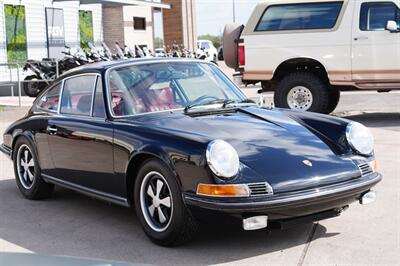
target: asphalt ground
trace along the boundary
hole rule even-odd
[[[198,238],[194,241],[184,246],[173,248],[165,248],[154,245],[147,238],[141,229],[133,210],[102,202],[65,189],[58,188],[51,199],[40,201],[28,201],[21,196],[15,183],[11,162],[4,155],[0,155],[0,252],[32,252],[40,254],[84,257],[161,265],[185,265],[226,264],[249,265],[400,265],[400,115],[400,94],[395,92],[381,94],[370,92],[344,93],[335,115],[361,122],[370,128],[375,138],[375,149],[380,171],[385,179],[375,188],[378,196],[376,202],[370,205],[362,206],[356,203],[339,217],[312,224],[301,225],[291,229],[283,230],[245,232],[233,222],[209,223],[202,226]],[[7,107],[0,109],[0,135],[11,122],[25,114],[28,108]],[[257,97],[255,86],[243,90],[251,97]],[[271,100],[271,95],[267,93],[266,98]]]

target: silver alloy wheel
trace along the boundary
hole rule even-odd
[[[17,172],[19,180],[22,185],[25,189],[29,189],[33,186],[35,175],[34,177],[35,169],[35,164],[32,153],[28,145],[24,144],[22,144],[19,148],[17,154],[17,159],[16,157],[17,163]]]
[[[291,89],[288,94],[287,98],[287,102],[290,108],[293,109],[301,110],[306,111],[312,106],[313,101],[313,97],[311,92],[307,87],[301,86],[296,86]]]
[[[146,222],[154,231],[158,232],[162,232],[166,230],[170,224],[172,218],[173,212],[173,202],[172,197],[171,190],[165,178],[158,172],[154,171],[147,173],[141,184],[140,193],[140,203],[142,212]]]

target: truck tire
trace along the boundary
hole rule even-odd
[[[326,113],[328,114],[333,112],[336,108],[339,102],[340,98],[340,91],[338,89],[334,88],[330,88],[329,91],[330,96],[329,101],[329,106]]]
[[[322,113],[329,113],[330,100],[329,85],[312,73],[306,72],[293,72],[282,78],[278,83],[275,89],[274,98],[275,106],[285,108],[287,108],[304,111],[308,111]]]
[[[238,44],[237,44],[244,26],[241,24],[236,23],[226,24],[223,35],[223,54],[224,60],[227,66],[231,68],[236,69],[238,66]]]

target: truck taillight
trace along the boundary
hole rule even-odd
[[[245,64],[245,46],[243,44],[239,44],[238,51],[238,56],[239,66],[244,66]]]

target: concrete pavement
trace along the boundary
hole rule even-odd
[[[375,136],[376,154],[384,179],[376,188],[378,195],[377,202],[366,206],[354,204],[342,216],[314,224],[307,224],[289,230],[268,232],[264,231],[245,232],[233,224],[213,222],[203,226],[197,240],[185,246],[174,248],[162,248],[151,243],[142,232],[133,210],[109,204],[63,189],[57,189],[52,198],[44,201],[28,201],[23,198],[16,187],[11,162],[4,155],[0,155],[0,252],[11,251],[86,257],[111,260],[117,260],[162,265],[222,264],[253,265],[319,265],[323,264],[336,265],[375,265],[379,264],[392,265],[400,265],[400,163],[400,112],[399,97],[396,93],[388,97],[383,94],[376,95],[374,106],[368,106],[363,100],[372,101],[370,96],[363,94],[348,94],[340,107],[346,110],[354,109],[354,104],[362,104],[364,114],[349,115],[343,112],[339,115],[366,124]],[[11,108],[0,113],[0,135],[10,122],[23,115],[26,109]]]

